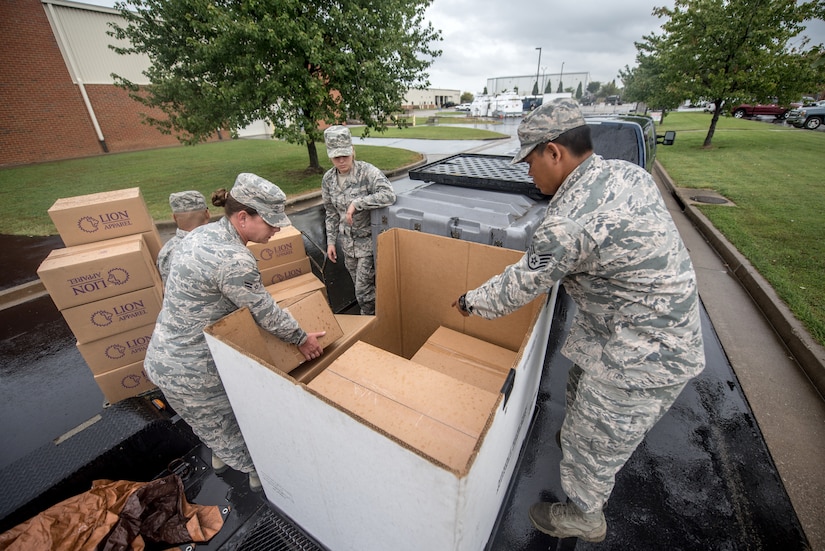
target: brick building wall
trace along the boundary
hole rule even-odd
[[[0,165],[28,163],[98,154],[102,152],[90,118],[85,110],[79,89],[72,81],[48,21],[42,4],[37,0],[3,0],[0,4],[0,107]]]
[[[0,167],[105,154],[83,100],[79,87],[72,80],[40,0],[0,0]],[[94,84],[85,86],[109,153],[179,145],[177,139],[141,122],[141,113],[146,111],[145,107],[128,97],[127,92],[112,85]]]

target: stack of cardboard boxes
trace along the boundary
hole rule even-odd
[[[107,400],[112,403],[151,390],[154,386],[143,371],[143,361],[162,302],[163,287],[156,265],[157,255],[162,245],[161,238],[138,187],[122,190],[58,199],[48,212],[67,248],[53,250],[38,268],[38,275],[77,339],[77,346]]]
[[[254,254],[261,275],[263,284],[267,286],[282,282],[295,277],[312,273],[310,260],[306,253],[301,232],[293,226],[288,226],[280,229],[268,242],[263,244],[251,242],[247,244],[248,249]]]

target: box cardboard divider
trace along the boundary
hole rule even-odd
[[[101,374],[143,360],[147,350],[155,324],[155,319],[150,324],[113,335],[95,341],[84,343],[77,343],[77,347],[93,374]]]
[[[306,253],[301,232],[293,226],[285,226],[272,236],[268,242],[263,244],[251,242],[247,243],[247,247],[253,254],[261,271],[266,269],[296,261],[306,257]]]
[[[132,235],[100,242],[53,250],[41,264],[37,270],[37,274],[59,310],[104,299],[153,286],[163,287],[160,277],[143,235]]]
[[[47,210],[64,243],[68,247],[151,231],[155,226],[139,188],[131,188],[59,199]]]
[[[87,343],[120,333],[155,322],[162,306],[162,294],[160,288],[155,286],[62,310],[61,313],[79,344]]]
[[[124,399],[155,389],[156,387],[148,377],[143,368],[143,360],[100,374],[94,376],[95,381],[98,385],[109,403],[115,403]]]
[[[521,257],[521,252],[394,228],[378,235],[376,320],[355,336],[348,322],[340,323],[346,336],[326,350],[318,369],[286,373],[261,360],[241,331],[234,330],[236,312],[205,329],[206,339],[261,479],[267,498],[321,543],[332,550],[477,550],[485,547],[504,499],[533,413],[543,366],[557,289],[508,316],[493,321],[461,316],[451,305],[457,296],[487,280]],[[441,327],[504,349],[485,359],[498,365],[468,368],[479,359],[461,352],[463,339],[453,340]],[[423,347],[429,346],[445,357],[426,365],[410,360]],[[347,388],[374,397],[372,401],[347,393]],[[426,420],[424,430],[416,430],[414,419]],[[427,443],[439,436],[441,444]],[[502,378],[508,382],[495,390]]]

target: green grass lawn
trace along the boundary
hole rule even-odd
[[[732,201],[737,206],[700,205],[699,209],[756,268],[821,344],[825,344],[825,133],[801,130],[783,125],[727,117],[719,120],[711,149],[701,149],[710,121],[710,115],[701,113],[671,113],[657,131],[677,130],[675,145],[658,149],[658,158],[678,187],[714,189]]]
[[[177,147],[109,155],[9,168],[0,170],[0,187],[5,199],[0,206],[0,233],[16,235],[48,235],[57,233],[46,211],[56,199],[139,186],[154,220],[171,220],[168,199],[171,192],[192,189],[201,191],[209,202],[212,192],[222,187],[230,189],[238,172],[253,172],[275,183],[290,197],[320,188],[321,174],[306,173],[309,162],[306,147],[270,140],[231,140],[188,147]],[[419,153],[401,149],[360,145],[355,143],[356,158],[370,162],[384,170],[394,169],[411,164],[423,158]],[[322,168],[332,168],[323,144],[318,144],[318,155]]]

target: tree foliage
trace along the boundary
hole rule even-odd
[[[675,0],[673,8],[657,7],[652,12],[663,20],[662,33],[646,35],[637,45],[639,66],[624,71],[622,78],[634,97],[665,108],[675,107],[681,100],[710,101],[716,107],[703,145],[710,147],[719,115],[725,107],[744,102],[763,102],[773,98],[782,104],[788,104],[823,81],[823,72],[815,69],[814,61],[820,57],[820,48],[806,49],[809,40],[804,38],[795,44],[793,40],[802,32],[806,21],[822,18],[825,5],[821,0],[804,1],[784,0]]]
[[[197,143],[222,127],[241,128],[260,118],[271,122],[275,137],[307,146],[311,169],[320,171],[315,144],[324,138],[317,122],[336,123],[358,118],[370,129],[381,131],[391,124],[408,89],[429,86],[427,69],[441,52],[432,46],[442,35],[422,18],[432,0],[155,0],[128,0],[116,4],[128,24],[114,27],[112,34],[130,44],[117,52],[147,54],[152,64],[146,73],[151,85],[141,89],[124,78],[114,75],[118,84],[131,90],[131,96],[151,108],[161,109],[163,117],[146,116],[148,122],[188,143]]]

